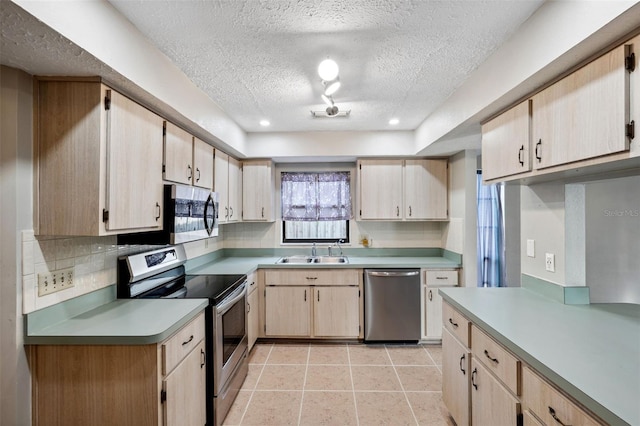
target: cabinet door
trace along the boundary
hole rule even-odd
[[[417,160],[405,160],[405,187],[404,218],[410,220],[446,219],[448,215],[448,202],[447,198],[448,180],[448,175],[447,160],[435,160],[419,159]]]
[[[163,178],[166,180],[189,185],[192,184],[194,172],[192,161],[193,136],[187,132],[171,123],[165,121],[164,151],[163,174]]]
[[[246,221],[273,221],[272,215],[273,195],[275,191],[272,170],[272,163],[269,161],[252,161],[243,163],[243,189],[242,194],[243,200],[242,219]]]
[[[403,192],[403,160],[398,160],[383,159],[381,160],[359,160],[360,215],[361,219],[402,220]]]
[[[265,336],[295,336],[306,337],[310,336],[310,304],[312,296],[310,287],[269,286],[265,288]]]
[[[427,286],[425,289],[425,302],[426,320],[425,329],[426,337],[430,339],[439,339],[442,335],[442,299],[438,292],[438,288]]]
[[[229,169],[228,162],[229,158],[228,155],[218,150],[215,150],[214,184],[214,191],[218,193],[219,197],[219,205],[220,209],[219,216],[219,223],[227,223],[229,218],[229,205],[228,186],[229,188],[228,177]]]
[[[530,101],[527,100],[505,112],[482,126],[482,174],[485,181],[513,175],[531,170],[530,147],[530,124],[531,120]]]
[[[471,401],[472,425],[518,425],[518,416],[521,412],[521,406],[517,399],[513,396],[486,370],[482,364],[474,359],[472,359],[471,364],[472,369],[471,376]]]
[[[229,222],[236,222],[240,221],[242,213],[242,170],[239,161],[229,156],[228,163],[228,180],[229,186],[228,190],[229,210]]]
[[[166,400],[163,404],[164,410],[164,426],[200,426],[206,424],[206,387],[205,346],[203,340],[163,381],[163,388],[166,393]]]
[[[443,401],[458,426],[468,426],[470,419],[470,351],[466,348],[450,333],[446,329],[442,329],[442,393]]]
[[[162,139],[163,120],[153,113],[111,89],[111,105],[108,118],[110,136],[107,149],[107,179],[106,208],[109,213],[106,227],[109,231],[116,230],[151,228],[161,229],[162,223],[163,184],[162,179],[162,162],[163,158]]]
[[[259,291],[254,291],[249,294],[247,301],[248,325],[247,324],[248,346],[248,351],[250,351],[254,344],[257,339],[259,332]]]
[[[316,287],[313,289],[314,305],[314,336],[319,337],[358,337],[360,331],[359,314],[359,291],[358,287]]]
[[[625,46],[620,46],[573,73],[532,97],[532,126],[533,138],[532,143],[534,168],[539,169],[629,150],[629,141],[626,135],[626,125],[628,118],[629,96],[629,76],[625,68]]]
[[[214,158],[214,148],[210,145],[194,137],[193,148],[193,166],[194,172],[193,185],[208,189],[213,189]]]

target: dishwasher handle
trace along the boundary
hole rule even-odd
[[[416,276],[420,274],[420,271],[369,271],[368,270],[367,275],[371,276],[386,277],[401,277]]]

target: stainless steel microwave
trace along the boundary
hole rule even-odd
[[[164,208],[163,231],[158,231],[118,235],[118,244],[180,244],[186,242],[218,236],[218,221],[219,199],[218,193],[208,190],[191,186],[175,184],[167,184],[164,188]]]

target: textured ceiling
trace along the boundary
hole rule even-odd
[[[373,130],[414,129],[461,85],[467,76],[509,37],[545,0],[464,1],[318,0],[268,0],[168,1],[110,0],[112,4],[178,66],[198,86],[246,131]],[[333,96],[340,110],[352,110],[349,118],[311,118],[310,110],[323,110],[326,106],[321,100],[322,85],[316,70],[318,63],[328,55],[339,64],[342,88]],[[261,119],[268,119],[272,125],[266,129],[258,124]],[[397,127],[387,124],[392,116],[401,120]]]

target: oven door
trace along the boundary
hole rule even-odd
[[[242,361],[248,346],[248,340],[246,332],[246,281],[224,300],[214,308],[214,332],[213,341],[214,363],[214,395],[218,395],[233,373],[238,363]]]

